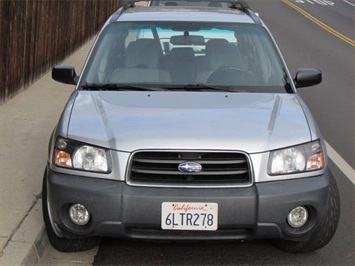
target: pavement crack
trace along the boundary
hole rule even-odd
[[[4,253],[4,251],[12,240],[13,236],[15,235],[18,230],[22,225],[27,217],[28,217],[29,213],[30,213],[37,203],[39,199],[39,197],[36,197],[36,198],[32,203],[30,207],[23,218],[22,219],[18,225],[12,232],[10,236],[3,247],[0,251],[0,257],[2,257]]]

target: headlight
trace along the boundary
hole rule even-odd
[[[319,140],[305,144],[287,148],[279,150],[273,151],[270,154],[268,166],[268,175],[278,175],[295,173],[311,171],[323,169],[325,165],[325,159],[323,151]]]
[[[75,169],[89,171],[98,172],[102,172],[106,173],[109,171],[107,155],[107,151],[105,149],[88,145],[70,140],[62,138],[58,138],[53,151],[52,162],[56,166]]]

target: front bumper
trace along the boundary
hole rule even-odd
[[[252,187],[242,188],[210,188],[206,189],[182,188],[157,188],[128,186],[125,182],[84,177],[58,173],[48,169],[47,174],[47,182],[48,200],[53,220],[68,238],[87,236],[127,237],[136,239],[177,240],[215,240],[267,238],[282,238],[290,240],[306,240],[319,223],[325,211],[328,194],[329,180],[327,174],[309,178],[261,183],[255,183]],[[165,230],[161,229],[161,208],[163,202],[214,202],[218,204],[218,231],[195,231]],[[91,220],[86,226],[78,226],[71,222],[68,215],[68,210],[72,203],[81,203],[91,212]],[[306,206],[310,213],[310,218],[306,225],[297,229],[291,228],[287,223],[286,218],[289,212],[297,206]]]

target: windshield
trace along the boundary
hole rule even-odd
[[[106,85],[106,88],[118,88],[117,84],[143,87],[170,88],[200,88],[204,86],[226,87],[261,92],[286,92],[287,82],[283,66],[274,46],[268,34],[263,28],[256,25],[229,23],[183,22],[119,22],[111,25],[102,33],[89,60],[81,82],[82,88],[89,88],[90,84],[97,89],[100,85]]]

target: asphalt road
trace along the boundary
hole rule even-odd
[[[311,110],[326,140],[344,160],[348,164],[354,169],[355,165],[355,140],[354,126],[355,122],[354,69],[354,41],[355,9],[355,0],[314,1],[298,0],[283,1],[279,0],[249,0],[250,5],[260,16],[269,27],[281,50],[293,76],[299,67],[315,67],[321,69],[323,73],[323,81],[321,85],[308,88],[304,88],[299,91]],[[337,233],[331,242],[324,248],[316,252],[308,254],[290,254],[280,251],[265,240],[261,240],[249,242],[211,243],[162,243],[140,242],[118,239],[103,238],[93,265],[355,265],[355,214],[354,209],[355,187],[336,164],[331,161],[330,168],[336,177],[341,196],[342,210],[341,218]]]

